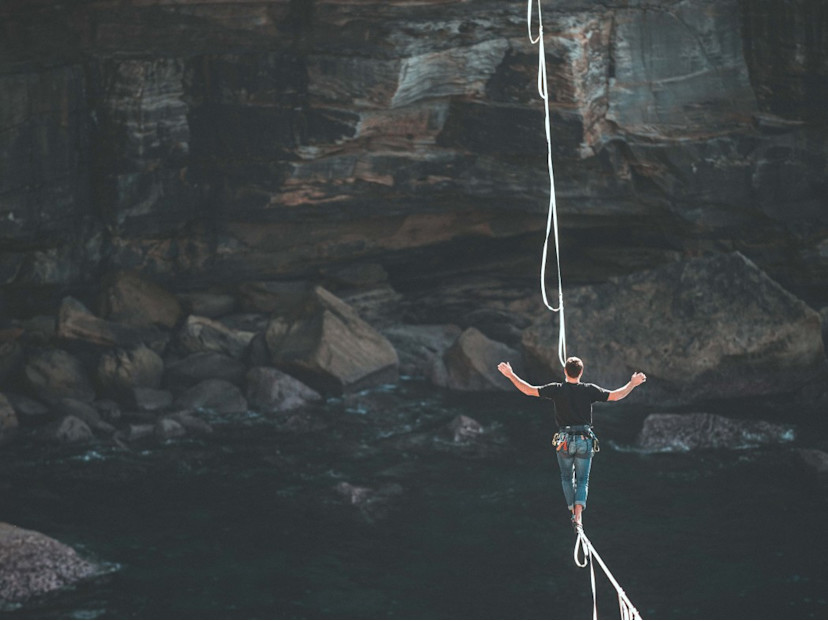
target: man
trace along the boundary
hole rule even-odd
[[[592,431],[592,403],[621,400],[630,394],[634,388],[646,381],[646,376],[640,372],[635,373],[624,387],[610,391],[593,384],[581,383],[580,379],[583,373],[583,363],[578,357],[570,357],[565,361],[565,383],[551,383],[540,387],[531,385],[516,375],[508,362],[501,362],[497,369],[524,394],[553,400],[555,405],[555,417],[559,430],[553,441],[556,446],[564,494],[571,515],[571,519],[576,529],[582,527],[582,513],[586,506],[590,469],[596,443],[596,439]]]

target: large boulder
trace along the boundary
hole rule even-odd
[[[62,300],[58,315],[56,332],[59,337],[72,340],[78,340],[104,346],[129,347],[144,343],[157,350],[162,350],[169,338],[155,327],[138,327],[119,323],[100,318],[93,314],[83,303],[72,297],[68,296]]]
[[[633,371],[645,371],[649,382],[630,397],[643,402],[677,405],[715,399],[791,392],[822,370],[825,360],[819,314],[776,283],[740,253],[734,253],[684,261],[611,281],[603,285],[575,288],[565,292],[568,353],[585,361],[585,378],[611,389],[624,385]],[[561,373],[556,353],[557,325],[546,312],[522,336],[528,362],[541,374]]]
[[[4,522],[0,522],[0,609],[22,604],[31,599],[71,585],[100,573],[101,568],[93,563],[80,557],[75,550],[39,532],[23,529]]]
[[[430,325],[398,325],[386,328],[382,330],[383,335],[390,341],[398,353],[400,374],[404,376],[421,377],[429,377],[436,361],[441,359],[446,350],[455,342],[462,332],[461,328],[453,324],[443,325],[428,324]]]
[[[28,358],[24,367],[24,375],[32,393],[48,403],[54,403],[65,397],[73,398],[85,401],[92,401],[95,397],[95,392],[86,369],[79,359],[64,350],[56,349],[48,349],[32,353]]]
[[[360,318],[354,310],[341,300],[323,288],[317,286],[305,297],[301,307],[288,316],[272,318],[266,333],[266,340],[273,364],[322,393],[337,395],[375,385],[397,382],[398,376],[398,356],[390,342]]]
[[[55,441],[61,444],[78,444],[90,442],[95,439],[94,433],[88,424],[77,416],[67,415],[49,427],[45,433],[45,437],[51,441]]]
[[[177,345],[184,352],[188,354],[200,352],[218,352],[237,359],[242,357],[254,335],[253,332],[232,329],[218,321],[194,315],[190,315],[177,334]]]
[[[683,414],[655,414],[648,415],[637,438],[637,444],[640,448],[651,451],[684,451],[696,449],[745,448],[793,441],[795,435],[794,430],[788,427],[763,421],[738,420],[707,413]]]
[[[252,409],[261,413],[272,413],[296,408],[321,399],[321,395],[298,380],[284,373],[278,369],[269,367],[254,367],[247,372],[247,400]]]
[[[471,391],[513,390],[513,385],[496,369],[500,361],[510,361],[517,372],[522,373],[521,355],[501,342],[491,340],[475,328],[468,328],[459,336],[455,342],[444,354],[442,359],[445,369],[445,374],[435,373],[431,379],[437,384],[454,390]]]
[[[118,271],[108,276],[105,280],[100,299],[100,313],[103,317],[119,323],[142,327],[151,326],[158,326],[168,329],[174,328],[182,313],[181,306],[177,298],[167,290],[135,271]]]
[[[164,363],[160,356],[143,344],[131,349],[118,349],[105,352],[100,357],[97,369],[97,378],[103,392],[115,396],[120,396],[128,393],[135,388],[159,388],[164,370]]]

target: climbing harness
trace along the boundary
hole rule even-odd
[[[530,43],[538,46],[538,91],[544,105],[544,123],[547,146],[547,165],[549,177],[550,190],[546,232],[541,263],[540,278],[542,298],[546,308],[559,314],[558,358],[562,366],[565,366],[566,354],[566,339],[558,225],[551,143],[551,128],[548,87],[541,4],[541,0],[527,0],[527,26]],[[584,568],[589,564],[593,597],[593,619],[597,620],[597,600],[594,561],[599,564],[617,592],[620,611],[622,620],[636,620],[641,618],[637,610],[613,576],[585,534],[581,525],[576,523],[577,537],[573,556],[577,566]],[[557,274],[558,296],[558,306],[553,306],[549,303],[546,288],[546,267],[550,235],[554,240]],[[568,450],[568,434],[554,434],[553,443],[557,450]],[[533,5],[537,1],[538,25],[537,37],[533,36],[532,27]],[[598,450],[596,438],[593,450]]]
[[[638,611],[613,576],[585,534],[582,525],[576,525],[577,538],[573,556],[577,566],[584,568],[589,564],[591,577],[591,583],[593,598],[593,620],[598,620],[595,570],[593,560],[598,563],[617,592],[621,620],[640,620],[641,618]]]
[[[540,279],[542,297],[545,307],[551,311],[559,313],[559,324],[558,357],[562,367],[565,366],[566,352],[565,319],[562,282],[558,225],[551,142],[551,128],[545,50],[543,36],[543,23],[541,9],[541,0],[537,0],[538,22],[538,37],[533,37],[532,28],[533,0],[528,0],[527,9],[527,24],[530,43],[538,45],[538,92],[544,104],[544,122],[547,147],[547,164],[550,187],[546,234],[544,242],[541,262]],[[558,301],[558,307],[549,304],[546,288],[546,269],[548,249],[550,234],[553,234],[557,269]]]

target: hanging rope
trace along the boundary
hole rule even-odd
[[[577,538],[574,550],[574,560],[577,566],[584,568],[589,564],[590,568],[593,599],[593,619],[597,621],[597,598],[595,572],[593,560],[598,563],[617,592],[621,620],[641,620],[638,610],[634,606],[598,554],[585,534],[582,527],[577,527]],[[579,550],[584,559],[580,559]]]
[[[544,121],[547,146],[547,164],[550,184],[549,203],[546,232],[541,262],[540,281],[543,303],[551,311],[559,313],[559,324],[558,357],[562,367],[565,366],[566,354],[566,340],[559,239],[551,140],[551,130],[546,62],[543,34],[543,22],[541,8],[541,0],[537,0],[538,24],[538,36],[533,38],[532,30],[533,0],[528,0],[527,9],[527,25],[530,43],[538,45],[538,92],[544,104],[545,119]],[[546,288],[546,269],[548,249],[550,234],[553,234],[557,269],[558,299],[558,307],[549,304]]]

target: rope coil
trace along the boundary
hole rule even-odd
[[[551,126],[549,106],[549,99],[541,4],[541,0],[537,0],[538,26],[538,35],[534,38],[532,32],[533,0],[528,0],[527,7],[527,25],[530,43],[538,46],[538,74],[537,83],[539,95],[544,105],[544,123],[547,146],[547,164],[550,186],[546,233],[543,248],[540,275],[540,283],[543,302],[548,310],[559,313],[558,357],[562,367],[565,366],[566,354],[566,344],[564,310],[558,224],[551,140]],[[550,233],[554,238],[557,271],[558,307],[553,306],[549,303],[546,288],[546,267]]]

